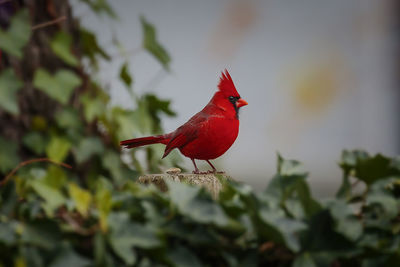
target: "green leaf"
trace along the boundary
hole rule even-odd
[[[161,131],[161,114],[164,114],[168,116],[172,117],[176,116],[176,114],[170,107],[171,102],[172,101],[168,100],[159,99],[156,95],[152,94],[147,94],[142,97],[142,102],[146,103],[146,107],[147,111],[150,115],[153,121],[154,129],[154,131]]]
[[[169,64],[171,60],[171,59],[168,53],[161,45],[158,41],[157,39],[155,27],[151,24],[142,16],[140,19],[142,25],[142,29],[144,37],[143,42],[143,47],[159,61],[166,70],[169,70]]]
[[[306,252],[305,252],[296,257],[296,258],[292,266],[293,267],[317,267],[317,266],[311,256],[310,253]]]
[[[20,161],[17,152],[18,147],[15,143],[10,140],[7,140],[0,136],[0,171],[1,173],[5,173],[16,167]]]
[[[368,184],[370,184],[377,180],[381,178],[387,177],[397,173],[399,173],[392,170],[390,165],[391,161],[387,158],[379,154],[371,158],[364,160],[359,160],[358,164],[356,168],[357,174],[356,174],[358,178],[364,181]]]
[[[116,183],[119,187],[120,186],[129,180],[133,180],[132,179],[137,177],[137,172],[129,169],[129,168],[122,164],[121,157],[120,159],[120,154],[115,152],[115,151],[109,149],[104,153],[102,155],[102,163],[105,168],[110,172],[113,179]]]
[[[28,9],[22,9],[14,15],[12,19],[9,27],[7,31],[5,31],[0,28],[0,48],[4,50],[7,53],[21,59],[23,55],[23,51],[22,51],[24,47],[27,43],[30,37],[31,31],[31,26],[30,28]]]
[[[84,106],[84,113],[85,117],[88,122],[92,122],[95,119],[101,116],[105,113],[105,109],[107,100],[97,95],[96,97],[92,97],[88,95],[84,95],[80,98]]]
[[[46,148],[46,155],[51,159],[58,162],[62,162],[66,157],[68,154],[71,145],[69,141],[63,138],[54,136],[50,141],[50,142]]]
[[[52,75],[44,69],[38,69],[35,73],[33,82],[34,86],[47,94],[47,95],[63,104],[67,104],[74,89],[81,85],[81,79],[73,72],[65,69],[57,71],[55,75]]]
[[[132,77],[129,72],[128,65],[128,64],[126,61],[122,66],[120,70],[119,78],[120,76],[120,78],[125,84],[128,88],[131,88],[132,82]],[[132,92],[131,89],[130,92]]]
[[[278,173],[282,176],[297,176],[306,177],[308,173],[304,170],[304,166],[299,162],[295,160],[288,160],[284,159],[278,152],[277,158],[278,156],[277,165]]]
[[[80,28],[80,38],[82,49],[84,54],[87,55],[91,62],[91,65],[96,68],[97,66],[97,55],[101,56],[102,58],[106,60],[110,60],[110,58],[108,54],[101,48],[97,41],[96,35],[89,31],[81,27]]]
[[[6,111],[14,115],[19,115],[19,110],[16,92],[24,85],[18,78],[15,74],[14,70],[10,68],[7,68],[0,73],[0,107]]]
[[[170,192],[171,202],[178,207],[179,211],[184,215],[188,216],[195,221],[200,223],[213,224],[224,227],[228,226],[229,222],[229,219],[221,207],[214,202],[210,199],[201,198],[197,197],[199,195],[200,189],[199,187],[187,185],[187,184],[179,182],[174,182],[170,180],[165,180],[166,183]]]
[[[50,46],[54,53],[58,56],[66,63],[72,66],[78,66],[79,63],[76,57],[72,53],[71,51],[72,37],[68,34],[64,32],[60,31],[53,38],[50,44]]]
[[[351,191],[351,185],[349,176],[345,173],[343,176],[342,181],[342,183],[339,189],[336,194],[336,197],[339,198],[343,198],[347,200],[351,197],[352,192]]]
[[[352,241],[356,241],[361,235],[363,230],[361,222],[354,214],[352,210],[345,201],[341,200],[336,200],[329,203],[329,207],[332,218],[335,220],[335,230],[339,233],[343,235],[347,238]]]
[[[17,240],[15,233],[15,228],[13,224],[9,222],[6,223],[0,222],[0,244],[11,245],[15,244],[15,243]]]
[[[159,240],[153,231],[140,224],[133,222],[129,220],[129,214],[122,212],[110,214],[108,222],[110,226],[111,232],[109,239],[110,244],[116,254],[122,258],[127,264],[133,264],[136,260],[136,254],[133,249],[133,247],[137,247],[146,249],[153,248],[160,246],[161,244]]]
[[[92,266],[92,264],[90,260],[80,255],[73,250],[70,246],[71,245],[64,245],[61,250],[56,256],[54,260],[50,263],[49,267],[81,267]]]
[[[279,210],[271,210],[264,207],[259,210],[259,216],[263,223],[262,228],[262,232],[265,236],[278,243],[284,244],[290,249],[295,252],[298,252],[300,249],[300,244],[298,236],[299,232],[300,232],[308,228],[304,223],[285,217],[283,211]]]
[[[49,186],[59,190],[65,185],[67,180],[67,176],[64,168],[61,167],[53,164],[50,164],[48,168],[45,177],[43,178],[43,182]]]
[[[43,207],[48,215],[51,216],[55,210],[66,202],[66,198],[64,197],[60,191],[46,184],[44,181],[36,179],[30,182],[31,187],[35,190],[38,195],[45,200],[46,204]]]
[[[39,220],[31,221],[27,224],[21,225],[22,227],[21,241],[24,243],[30,244],[38,246],[47,250],[51,250],[58,245],[61,237],[59,226],[53,221],[42,219],[44,220]]]
[[[344,150],[342,154],[341,162],[339,164],[346,174],[354,176],[363,181],[368,185],[380,179],[394,175],[400,175],[400,172],[393,163],[392,160],[379,154],[372,157],[367,153],[359,150],[349,151]]]
[[[96,206],[99,214],[98,213],[99,224],[100,222],[100,227],[103,232],[107,231],[109,227],[108,222],[108,216],[111,210],[112,205],[112,201],[110,189],[108,186],[108,181],[103,177],[99,177],[99,179],[97,179],[96,186],[95,203]]]
[[[74,202],[77,209],[83,216],[87,216],[90,206],[92,202],[92,196],[90,192],[86,190],[81,188],[77,185],[74,183],[69,183],[68,188],[69,194]]]
[[[144,120],[148,119],[148,116],[142,117],[136,114],[139,112],[128,111],[123,109],[119,107],[113,107],[112,111],[111,112],[111,116],[112,120],[116,122],[117,126],[117,128],[116,135],[118,140],[123,140],[131,138],[136,134],[140,132],[140,124],[139,120]],[[143,127],[141,129],[144,131]]]
[[[81,139],[80,144],[79,142],[78,146],[74,152],[75,157],[78,163],[80,163],[84,162],[94,155],[101,155],[104,151],[104,147],[102,141],[97,137],[88,137]]]
[[[24,145],[37,154],[40,155],[44,152],[47,145],[47,141],[43,135],[38,132],[34,131],[31,131],[24,135],[22,140]]]
[[[177,246],[169,250],[168,257],[170,259],[172,266],[179,267],[189,267],[187,266],[195,267],[199,267],[204,266],[193,252],[186,248],[182,246]]]
[[[117,16],[113,9],[112,8],[107,2],[106,0],[80,0],[83,2],[87,4],[95,13],[100,14],[105,14],[112,18],[117,18]]]

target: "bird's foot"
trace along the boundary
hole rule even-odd
[[[195,169],[195,170],[191,172],[194,174],[208,174],[208,172],[202,172],[197,169]]]
[[[209,170],[206,172],[209,174],[225,174],[225,172],[223,171]]]
[[[202,172],[198,170],[195,170],[191,172],[194,174],[207,174],[214,173],[216,172],[210,171]]]

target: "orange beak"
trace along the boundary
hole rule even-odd
[[[241,99],[237,100],[236,104],[237,108],[239,108],[243,106],[248,105],[248,104],[244,99],[240,98]]]

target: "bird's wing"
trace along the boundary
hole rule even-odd
[[[203,127],[207,121],[208,117],[199,113],[194,116],[187,122],[176,130],[174,134],[171,139],[166,146],[163,158],[167,156],[174,148],[180,148],[184,146],[192,141],[197,138],[199,130]]]

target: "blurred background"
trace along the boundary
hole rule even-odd
[[[232,148],[216,162],[219,167],[238,179],[245,181],[255,187],[266,184],[275,171],[277,151],[287,158],[294,158],[302,161],[311,174],[311,184],[317,197],[329,192],[339,184],[341,173],[336,164],[343,149],[363,148],[371,153],[398,154],[400,148],[399,139],[399,110],[398,69],[399,53],[399,6],[395,0],[372,1],[358,0],[316,1],[263,1],[259,0],[191,1],[168,0],[130,1],[114,0],[109,2],[120,18],[117,22],[88,15],[87,7],[75,1],[74,12],[86,26],[95,31],[99,40],[106,48],[116,35],[128,54],[134,81],[134,91],[153,92],[165,98],[173,98],[172,107],[179,115],[175,118],[164,118],[163,123],[165,131],[173,131],[204,106],[215,91],[220,73],[225,67],[229,70],[239,92],[249,104],[240,111],[240,134]],[[159,39],[172,56],[171,73],[165,72],[155,60],[149,60],[150,55],[137,51],[141,44],[139,16],[144,16],[157,27]],[[111,64],[107,63],[100,67],[99,79],[110,88],[113,102],[128,107],[134,105],[117,77],[121,62],[117,60]],[[192,169],[190,160],[185,159],[185,167]]]

